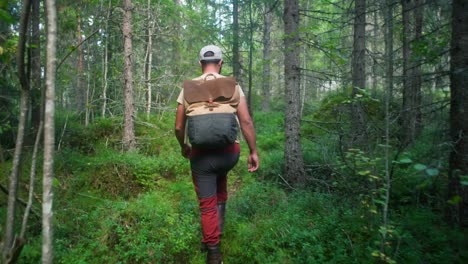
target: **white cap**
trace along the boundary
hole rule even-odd
[[[200,61],[205,60],[222,60],[222,53],[221,49],[217,46],[213,45],[209,45],[204,47],[200,50],[199,57],[199,59]],[[206,56],[204,55],[208,52],[212,52],[213,54],[213,56]]]

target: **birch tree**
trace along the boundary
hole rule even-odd
[[[55,100],[55,84],[56,62],[57,23],[55,0],[46,0],[47,30],[47,45],[46,68],[46,89],[45,102],[44,125],[44,153],[43,176],[43,180],[42,227],[43,240],[42,245],[42,264],[48,264],[53,262],[53,245],[52,241],[53,235],[52,214],[53,192],[52,188],[54,175],[53,166],[54,160],[55,132],[54,128]]]

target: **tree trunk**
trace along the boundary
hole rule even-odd
[[[252,83],[253,79],[252,78],[253,73],[252,69],[253,65],[253,51],[254,47],[253,38],[254,31],[253,26],[254,28],[253,21],[252,13],[253,11],[252,4],[252,0],[250,0],[249,3],[249,22],[250,26],[249,27],[250,31],[249,38],[250,45],[249,46],[249,59],[248,72],[249,76],[248,83],[248,99],[247,97],[248,108],[250,115],[253,116],[252,105]]]
[[[45,103],[44,126],[44,152],[43,175],[43,193],[42,216],[43,220],[42,227],[43,238],[42,249],[42,264],[48,264],[53,262],[53,227],[52,223],[53,183],[54,172],[53,168],[55,139],[54,132],[55,132],[54,125],[55,104],[54,100],[55,94],[56,53],[57,33],[57,24],[55,0],[46,0],[47,26],[47,39],[46,74],[46,90]]]
[[[238,0],[233,0],[233,33],[232,60],[233,74],[240,82],[240,67],[239,48],[239,24],[238,15],[239,9],[238,4]]]
[[[450,167],[448,193],[450,201],[455,201],[449,206],[448,215],[448,219],[451,224],[457,224],[463,227],[468,227],[468,186],[460,184],[462,175],[465,177],[464,182],[468,174],[468,72],[468,3],[463,0],[453,0],[452,15],[452,36],[450,54],[451,58],[450,67],[451,108],[450,109],[450,132],[453,146],[449,161]]]
[[[392,181],[391,182],[390,153],[391,149],[390,142],[390,105],[393,86],[393,0],[386,0],[383,9],[386,27],[385,28],[385,59],[386,63],[385,86],[384,94],[385,112],[385,143],[386,147],[384,148],[385,164],[385,174],[384,179],[385,185],[385,192],[382,216],[382,223],[385,229],[387,227],[389,220],[389,214],[390,193]],[[385,245],[387,237],[387,232],[382,232],[380,251],[385,254]]]
[[[132,43],[132,14],[133,8],[131,0],[124,0],[124,15],[122,28],[124,39],[124,58],[125,62],[124,69],[124,94],[123,92],[125,108],[124,119],[123,143],[124,149],[131,151],[135,148],[134,119],[133,85],[133,76],[132,69],[133,65],[132,58],[133,54]]]
[[[14,250],[13,245],[14,239],[16,208],[17,194],[22,153],[27,115],[28,111],[30,91],[29,90],[29,82],[25,67],[25,49],[30,12],[31,2],[28,0],[23,0],[21,14],[20,23],[18,44],[16,56],[16,61],[19,81],[21,86],[21,91],[20,114],[14,155],[13,157],[11,173],[9,179],[9,187],[6,224],[5,230],[3,254],[3,262],[6,263]]]
[[[423,6],[421,0],[402,0],[403,38],[403,107],[401,116],[402,118],[402,134],[401,136],[403,145],[406,146],[412,144],[420,130],[421,126],[421,111],[420,107],[421,103],[421,73],[419,63],[415,58],[414,53],[410,45],[412,32],[411,31],[411,14],[413,14],[414,22],[414,41],[418,41],[420,39],[422,31],[422,12]]]
[[[354,37],[352,60],[352,96],[356,98],[356,95],[360,93],[360,89],[366,89],[366,84],[365,65],[366,58],[365,54],[366,50],[365,28],[366,24],[366,0],[355,0],[354,19]],[[363,145],[366,140],[365,117],[363,108],[359,102],[355,102],[352,104],[353,116],[353,127],[352,144],[356,143],[359,146]]]
[[[103,102],[101,111],[101,115],[104,119],[105,115],[107,106],[107,101],[108,73],[108,63],[109,55],[108,57],[109,35],[108,25],[111,11],[112,0],[109,0],[107,15],[105,22],[105,34],[104,49],[103,72],[104,70],[103,77],[103,85],[102,98]]]
[[[34,131],[38,131],[41,118],[42,114],[42,99],[43,101],[41,78],[40,51],[40,30],[39,26],[40,22],[40,1],[38,0],[36,1],[32,1],[32,14],[31,25],[32,29],[31,44],[31,65],[32,81],[31,94],[32,92],[31,101],[32,113],[31,120],[32,126],[34,129]]]
[[[83,49],[81,44],[83,40],[82,41],[81,19],[80,15],[77,15],[77,42],[78,48],[77,52],[78,58],[78,71],[76,91],[77,106],[76,111],[81,112],[85,110],[85,94],[86,92],[84,86],[84,66]]]
[[[385,30],[385,50],[386,72],[386,89],[389,103],[392,101],[393,91],[393,69],[394,65],[393,60],[393,4],[394,0],[386,0],[384,9],[385,25],[386,25]]]
[[[299,51],[300,47],[298,30],[299,20],[299,4],[298,0],[284,0],[284,11],[283,15],[285,32],[284,43],[285,91],[286,108],[285,119],[285,176],[295,184],[301,185],[305,183],[305,172],[300,140],[300,72]]]
[[[262,88],[262,111],[266,112],[270,112],[270,94],[271,86],[270,53],[270,47],[271,43],[270,38],[272,22],[272,11],[270,5],[266,3],[263,17],[264,21],[263,30],[263,72],[262,81],[263,79]]]
[[[377,95],[377,66],[378,64],[377,59],[378,53],[377,49],[378,31],[378,12],[376,9],[373,13],[373,30],[372,49],[372,81],[371,85],[372,95],[375,98]]]
[[[412,75],[413,82],[414,98],[414,102],[415,132],[415,136],[419,135],[422,129],[422,110],[421,112],[422,99],[421,84],[422,86],[421,67],[421,63],[419,59],[418,61],[415,55],[411,60],[413,65],[412,67],[413,69]],[[424,0],[415,0],[415,5],[414,14],[415,24],[414,29],[415,33],[414,42],[418,43],[421,39],[422,33],[423,18],[424,4]],[[412,52],[413,56],[416,52]]]
[[[145,72],[146,94],[146,112],[147,118],[148,120],[151,112],[152,96],[152,85],[151,81],[152,63],[152,38],[154,23],[151,16],[151,0],[148,0],[147,21],[148,25],[147,26],[147,34],[148,34],[147,38],[145,60]],[[176,48],[175,54],[179,52]],[[175,48],[178,47],[176,42]],[[177,62],[179,60],[174,60]],[[179,55],[174,55],[177,56]]]

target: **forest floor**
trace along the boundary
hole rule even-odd
[[[278,113],[269,114],[257,113],[255,117],[261,163],[261,169],[252,175],[247,172],[246,156],[247,148],[243,141],[241,160],[229,175],[229,200],[227,208],[225,234],[221,240],[225,263],[373,263],[379,260],[390,263],[467,263],[466,230],[451,228],[444,224],[439,207],[429,203],[430,196],[420,195],[422,188],[411,182],[397,183],[392,194],[390,223],[387,227],[387,238],[382,247],[382,229],[380,207],[365,206],[371,197],[366,192],[346,195],[347,188],[355,189],[354,178],[339,178],[338,170],[330,171],[322,156],[332,155],[316,143],[305,140],[303,145],[306,162],[316,169],[309,176],[319,182],[300,189],[291,189],[281,175],[283,156],[282,114]],[[178,145],[173,135],[173,117],[154,116],[149,120],[137,121],[138,152],[122,153],[120,144],[121,120],[111,118],[98,120],[88,128],[82,127],[78,119],[70,117],[64,132],[65,116],[59,116],[57,123],[57,138],[60,143],[55,162],[54,241],[56,263],[204,263],[204,254],[199,251],[201,235],[198,206],[191,179],[188,161],[181,157]],[[28,235],[28,242],[22,253],[20,263],[40,263],[40,220],[32,215]],[[28,168],[24,165],[20,196],[25,197]],[[6,208],[2,206],[0,210],[0,223],[3,228]],[[36,185],[36,195],[41,192],[39,176]],[[6,204],[6,195],[0,195],[0,204]],[[34,205],[36,212],[41,211],[37,198]],[[8,161],[1,170],[8,169],[11,165]],[[8,179],[4,176],[0,179],[3,186]],[[29,153],[24,164],[31,162]]]

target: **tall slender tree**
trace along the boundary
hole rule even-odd
[[[125,63],[124,68],[124,94],[123,92],[125,108],[124,117],[123,145],[125,149],[130,151],[135,148],[134,119],[135,110],[134,110],[133,87],[133,63],[132,59],[133,55],[132,38],[132,17],[133,7],[132,0],[124,0],[124,13],[122,29],[123,34],[124,38],[124,59]]]
[[[47,39],[46,80],[45,108],[44,117],[44,146],[43,179],[42,223],[42,232],[43,236],[42,249],[42,264],[48,264],[53,263],[53,225],[52,220],[53,188],[52,190],[54,174],[53,166],[54,160],[55,138],[55,126],[54,122],[55,108],[55,87],[56,65],[57,28],[57,20],[55,0],[45,0],[46,5],[47,23]]]
[[[36,132],[39,128],[39,125],[43,111],[41,110],[43,105],[42,102],[43,96],[42,92],[44,91],[42,88],[41,75],[40,52],[41,48],[40,37],[40,2],[42,2],[38,0],[36,1],[32,1],[31,36],[31,82],[31,115],[31,122],[33,127]]]
[[[110,33],[108,24],[112,9],[112,0],[109,0],[106,19],[105,20],[104,32],[105,32],[104,40],[103,67],[103,79],[102,98],[102,102],[101,115],[104,119],[106,113],[107,105],[107,98],[108,78],[108,74],[109,68],[108,64],[109,58]]]
[[[82,28],[81,26],[82,22],[80,14],[77,14],[77,28],[76,32],[77,44],[77,68],[78,72],[77,76],[76,95],[77,102],[76,103],[76,110],[79,112],[83,112],[85,109],[85,103],[86,99],[85,96],[86,94],[84,86],[84,60],[83,45],[81,45],[83,41],[82,34]]]
[[[421,96],[421,66],[415,55],[414,47],[417,45],[410,45],[420,40],[422,32],[422,22],[423,0],[401,0],[402,8],[403,32],[402,38],[403,42],[403,107],[401,116],[402,122],[402,142],[405,146],[413,143],[419,133],[421,125],[421,110],[420,106],[422,101]]]
[[[385,0],[383,11],[384,9],[385,29],[385,34],[384,38],[385,40],[385,50],[386,72],[386,89],[388,98],[386,99],[390,102],[392,101],[393,91],[393,71],[394,66],[393,51],[393,10],[394,0]]]
[[[271,71],[270,67],[271,63],[270,58],[270,49],[271,43],[270,39],[272,23],[272,11],[273,11],[271,6],[270,1],[266,1],[264,5],[263,22],[263,33],[262,38],[263,46],[263,64],[262,87],[262,111],[266,112],[270,112],[270,100],[271,78]]]
[[[12,165],[12,169],[9,178],[9,187],[6,224],[4,236],[4,241],[2,258],[4,263],[8,262],[14,249],[13,245],[14,245],[15,220],[16,214],[18,184],[19,180],[19,174],[21,162],[25,131],[27,115],[29,107],[30,92],[29,85],[29,79],[26,73],[25,57],[26,55],[26,44],[28,28],[31,10],[31,4],[30,0],[23,0],[20,21],[18,45],[16,55],[17,73],[21,88],[20,116],[19,118],[18,129]]]
[[[146,44],[145,63],[145,72],[144,76],[146,87],[146,114],[148,119],[151,112],[152,98],[152,81],[151,83],[152,65],[153,52],[152,50],[153,36],[154,27],[155,23],[152,18],[151,0],[147,0],[147,40]],[[174,46],[174,53],[179,53],[177,41],[176,39]],[[178,55],[173,55],[175,56],[174,61],[178,62]]]
[[[463,0],[454,0],[452,10],[452,34],[450,54],[451,55],[450,70],[451,105],[450,112],[450,133],[453,146],[449,161],[450,170],[448,191],[449,199],[453,202],[448,211],[449,222],[453,224],[458,224],[464,227],[468,227],[468,187],[461,184],[461,178],[468,176],[468,73],[468,4]]]
[[[284,61],[285,83],[285,98],[286,102],[285,125],[285,173],[288,179],[294,183],[300,185],[305,183],[305,173],[300,138],[300,71],[299,50],[300,46],[299,39],[299,0],[284,0],[284,11],[283,15],[285,35],[284,42]]]
[[[366,88],[366,77],[365,73],[366,63],[366,38],[365,34],[366,20],[366,0],[355,0],[354,17],[354,33],[353,40],[354,38],[352,60],[352,96],[356,97],[360,90]],[[364,111],[360,103],[356,102],[352,105],[353,109],[353,136],[352,143],[357,143],[358,145],[362,145],[366,139],[365,118]]]
[[[232,57],[232,61],[233,73],[234,77],[240,79],[240,69],[239,46],[239,7],[238,0],[233,0],[233,25],[232,23],[233,30]]]

